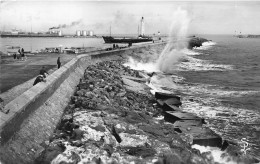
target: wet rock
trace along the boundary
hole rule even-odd
[[[197,37],[194,37],[190,38],[190,39],[188,43],[188,48],[191,49],[195,47],[199,47],[203,45],[201,44],[208,41],[209,40],[202,38]]]
[[[180,97],[174,94],[170,93],[156,92],[155,93],[155,98],[158,99],[164,99],[175,98],[179,100],[180,100]]]
[[[201,122],[202,123],[206,122],[204,120],[204,119],[197,116],[191,113],[184,112],[180,111],[166,111],[164,117],[165,121],[167,121],[173,123],[174,123],[179,120],[196,120]]]

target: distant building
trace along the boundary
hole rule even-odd
[[[49,34],[52,34],[62,36],[62,31],[58,29],[49,29]]]
[[[13,29],[12,28],[11,34],[14,35],[18,35],[19,30]]]
[[[93,31],[89,31],[89,36],[93,36],[94,34],[94,32]]]
[[[76,31],[76,36],[81,36],[81,31],[79,30]]]
[[[62,32],[63,31],[59,30],[58,35],[61,36],[62,36]]]
[[[144,18],[142,16],[141,23],[141,34],[139,35],[144,36],[145,35],[145,31],[144,22]]]
[[[87,36],[87,31],[85,30],[82,31],[82,36]]]

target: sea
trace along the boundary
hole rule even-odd
[[[149,49],[145,52],[146,56],[141,61],[131,58],[125,64],[133,69],[142,70],[148,72],[157,72],[151,79],[151,86],[154,90],[158,90],[172,92],[181,96],[183,105],[182,110],[190,112],[204,118],[207,122],[207,126],[225,139],[241,145],[241,150],[246,149],[246,153],[254,156],[260,158],[260,39],[248,38],[238,38],[231,35],[203,35],[199,36],[210,40],[199,47],[189,50],[185,48],[173,50],[167,54],[169,58],[161,61],[163,48],[159,50]],[[0,51],[7,53],[6,45],[17,46],[24,47],[25,51],[34,51],[42,49],[46,47],[89,47],[102,48],[106,46],[102,38],[0,38]],[[162,66],[169,69],[158,67],[158,61],[160,61]]]
[[[11,38],[0,38],[0,51],[6,54],[9,52],[18,52],[18,48],[10,49],[9,46],[25,48],[23,49],[28,52],[29,51],[34,53],[37,52],[44,51],[46,47],[47,48],[52,48],[61,47],[62,49],[67,48],[76,47],[95,48],[99,49],[101,48],[108,47],[108,45],[104,44],[104,42],[102,38],[83,38],[65,37],[59,38],[61,37],[43,37],[45,38],[37,37],[25,37],[15,38],[9,37]]]
[[[185,48],[179,49],[172,48],[167,54],[156,54],[147,59],[147,56],[140,61],[130,58],[126,65],[138,70],[144,70],[148,72],[157,72],[151,79],[150,87],[155,90],[175,93],[181,96],[182,102],[182,110],[193,113],[206,119],[207,126],[225,139],[232,142],[240,146],[242,154],[249,154],[260,159],[260,39],[238,38],[231,35],[203,35],[199,37],[203,37],[211,41],[206,42],[200,47],[189,50]],[[165,51],[168,45],[161,51]],[[163,55],[165,59],[160,59]],[[158,61],[161,62],[158,67]],[[207,149],[213,151],[210,147]],[[230,163],[225,160],[224,163]]]

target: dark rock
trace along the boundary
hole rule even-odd
[[[106,144],[106,146],[105,144],[103,149],[106,151],[107,151],[108,155],[111,156],[113,154],[114,150],[112,145],[110,145]]]
[[[205,42],[209,40],[202,38],[194,37],[190,39],[188,43],[188,48],[191,49],[195,47],[199,47],[203,45],[201,44]]]
[[[183,163],[181,159],[175,154],[163,154],[162,157],[159,158],[157,162],[154,163],[156,164],[181,164]]]
[[[92,163],[95,164],[103,164],[103,163],[101,159],[102,158],[98,158],[94,157],[92,160]]]
[[[170,98],[164,101],[167,105],[170,105],[181,106],[182,104],[180,100],[181,99],[175,98]]]
[[[96,130],[97,131],[105,132],[105,127],[101,125],[97,125],[96,127],[92,127],[91,125],[91,128]]]
[[[148,122],[136,112],[132,111],[128,111],[130,112],[127,112],[127,115],[125,119],[126,121],[133,124],[137,124],[146,121],[144,122]]]
[[[138,127],[143,130],[145,132],[151,134],[156,137],[164,136],[164,132],[160,126],[158,125],[143,125]]]
[[[197,116],[191,113],[184,112],[178,111],[166,111],[164,117],[165,121],[167,121],[173,123],[174,123],[179,120],[194,120],[201,121],[201,123],[204,123],[205,122],[204,119]]]
[[[141,146],[139,147],[126,147],[124,148],[128,150],[124,153],[134,156],[136,156],[144,158],[148,157],[152,157],[157,153],[155,149],[149,147]]]
[[[73,130],[72,134],[71,139],[77,140],[81,140],[83,137],[84,132],[81,130],[76,126],[77,127]]]
[[[175,98],[179,100],[180,100],[180,97],[174,94],[169,93],[155,92],[155,98],[158,99],[162,99]]]
[[[36,158],[35,163],[36,164],[48,164],[61,153],[65,151],[66,147],[61,143],[58,144],[54,146],[47,147],[40,155],[40,156]]]
[[[111,134],[114,136],[118,143],[121,143],[122,141],[121,137],[120,137],[115,128],[114,125],[112,125],[111,130]]]

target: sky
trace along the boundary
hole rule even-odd
[[[141,17],[144,17],[145,23],[145,30],[146,34],[153,34],[159,31],[163,34],[169,33],[172,22],[178,19],[174,14],[180,8],[187,13],[189,22],[188,32],[191,34],[233,34],[237,33],[248,34],[260,34],[260,2],[254,1],[243,1],[245,2],[235,1],[230,2],[224,1],[155,1],[101,1],[103,0],[95,1],[65,1],[61,0],[55,1],[45,1],[41,0],[33,1],[26,1],[16,0],[10,1],[0,0],[0,31],[9,31],[14,28],[28,32],[32,31],[36,32],[41,31],[43,32],[52,27],[62,27],[61,30],[66,34],[75,34],[75,30],[93,30],[95,34],[109,34],[111,29],[111,34],[136,34],[140,23]]]

